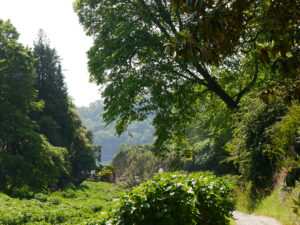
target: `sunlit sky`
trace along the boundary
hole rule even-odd
[[[50,41],[51,47],[54,47],[62,60],[62,65],[69,94],[73,99],[76,106],[87,106],[92,102],[100,98],[100,94],[98,92],[99,87],[94,84],[89,83],[89,76],[87,68],[87,58],[86,53],[92,44],[92,39],[86,36],[82,27],[79,23],[77,15],[74,13],[72,3],[75,0],[0,0],[0,19],[6,20],[10,19],[12,23],[17,29],[20,34],[20,42],[32,48],[34,42],[37,38],[38,29],[43,29]]]

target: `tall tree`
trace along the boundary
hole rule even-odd
[[[261,62],[271,67],[271,73],[281,73],[280,80],[277,78],[276,91],[271,91],[279,93],[278,87],[280,87],[283,96],[290,99],[300,99],[300,50],[299,46],[300,36],[300,2],[297,0],[274,0],[270,1],[252,0],[209,1],[190,0],[186,1],[178,0],[170,0],[171,4],[176,12],[185,18],[182,22],[182,31],[180,39],[173,38],[172,42],[168,43],[168,50],[174,52],[178,57],[189,58],[194,58],[201,61],[216,64],[222,63],[226,57],[240,51],[247,53],[252,51],[256,51]]]
[[[11,191],[17,188],[24,187],[33,187],[39,189],[45,189],[56,186],[60,177],[68,174],[67,165],[65,162],[66,153],[66,149],[53,147],[43,136],[38,133],[38,127],[36,123],[30,119],[29,115],[31,111],[41,110],[43,106],[42,102],[36,102],[37,92],[34,87],[35,77],[33,62],[34,62],[33,56],[29,49],[23,47],[18,41],[19,34],[9,21],[5,22],[0,19],[0,181],[0,189],[4,191]]]
[[[64,147],[68,149],[68,158],[71,165],[71,180],[76,183],[79,183],[86,178],[89,173],[95,166],[95,161],[92,146],[91,144],[93,136],[82,124],[81,120],[77,113],[73,104],[68,96],[64,81],[64,77],[62,72],[62,68],[59,57],[54,49],[50,47],[50,44],[44,32],[41,29],[38,34],[38,38],[34,45],[34,55],[36,59],[35,66],[37,77],[36,87],[38,91],[38,99],[44,101],[45,105],[44,110],[41,112],[33,114],[33,118],[37,121],[41,129],[41,131],[49,140],[53,145]]]
[[[242,1],[238,0],[224,1],[209,0],[196,2],[203,3],[200,7],[200,13],[191,7],[188,15],[181,7],[185,1],[178,1],[179,6],[174,8],[174,4],[169,1],[161,0],[127,0],[123,1],[117,0],[77,0],[74,5],[75,10],[88,35],[94,37],[94,45],[88,52],[91,79],[98,84],[105,84],[105,89],[103,93],[105,108],[104,118],[107,123],[117,120],[116,131],[121,134],[131,121],[145,119],[147,114],[155,114],[154,124],[157,138],[156,143],[158,147],[171,137],[177,136],[180,141],[184,135],[186,124],[194,119],[196,113],[208,100],[202,97],[209,95],[219,97],[230,109],[237,109],[241,98],[254,86],[258,79],[263,79],[265,75],[259,73],[259,69],[263,62],[267,61],[263,49],[258,47],[258,43],[263,44],[266,39],[266,34],[256,37],[262,29],[247,26],[258,26],[262,24],[265,12],[268,8],[267,2],[256,0]],[[195,27],[197,36],[192,36],[193,24]],[[190,22],[197,19],[193,13],[197,13],[198,19],[194,24]],[[281,76],[275,73],[274,80]],[[198,49],[192,48],[192,44],[197,45]],[[270,71],[270,66],[264,65]],[[260,62],[259,57],[264,58]],[[300,21],[295,18],[294,22]]]
[[[36,87],[38,91],[38,99],[45,102],[44,110],[37,115],[33,115],[39,123],[41,127],[41,132],[47,136],[51,143],[58,146],[70,146],[74,133],[74,129],[71,124],[73,123],[69,114],[69,99],[65,85],[59,57],[56,52],[56,50],[50,47],[50,44],[44,32],[40,29],[37,40],[34,44],[34,57],[37,59],[34,65],[37,76]]]

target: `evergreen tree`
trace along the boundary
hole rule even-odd
[[[93,135],[83,126],[81,120],[76,111],[67,93],[67,90],[64,81],[64,77],[62,72],[62,68],[59,57],[56,52],[55,49],[51,48],[44,32],[40,29],[37,40],[34,44],[34,55],[37,60],[34,65],[37,73],[37,78],[36,87],[38,91],[38,99],[45,102],[45,106],[43,111],[33,116],[40,126],[42,132],[49,140],[53,144],[57,146],[66,147],[68,150],[69,159],[72,168],[71,170],[72,182],[79,183],[85,179],[89,173],[95,166],[95,162],[92,145],[91,144]]]
[[[44,32],[40,29],[37,40],[34,44],[34,55],[37,60],[34,65],[37,73],[37,78],[36,87],[38,91],[38,99],[45,102],[44,110],[33,117],[37,120],[41,127],[41,132],[49,139],[52,144],[59,146],[70,146],[74,135],[74,127],[70,126],[72,122],[69,112],[69,100],[64,82],[60,60],[56,52],[56,50],[51,48]]]

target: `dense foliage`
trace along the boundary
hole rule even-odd
[[[115,135],[114,123],[106,126],[103,120],[102,115],[104,111],[103,108],[103,102],[99,100],[92,103],[87,107],[78,107],[78,112],[79,112],[84,124],[88,129],[93,131],[94,135],[93,141],[94,145],[102,145],[101,154],[101,158],[104,163],[111,161],[114,155],[117,154],[120,147],[120,144],[125,143],[128,145],[140,145],[153,142],[153,137],[154,129],[151,125],[151,120],[149,117],[146,121],[136,122],[132,123],[128,128],[128,133],[125,133],[119,136]]]
[[[271,142],[267,131],[272,125],[281,120],[281,118],[285,113],[285,106],[280,102],[275,102],[267,104],[258,99],[249,99],[247,106],[240,111],[238,122],[234,131],[233,138],[226,146],[231,155],[231,159],[237,167],[244,180],[251,181],[254,188],[264,189],[271,186],[273,179],[273,175],[276,171],[276,162],[273,157],[269,156],[266,151],[266,146]]]
[[[62,224],[68,225],[69,224],[86,224],[90,219],[99,217],[101,211],[113,205],[112,199],[116,197],[121,190],[116,185],[101,182],[96,183],[85,181],[84,183],[76,187],[67,188],[50,194],[46,193],[16,192],[14,194],[17,198],[13,198],[1,193],[0,194],[0,224],[10,225],[31,224],[39,225]]]
[[[91,143],[93,137],[92,133],[83,126],[80,118],[74,106],[68,96],[64,81],[60,60],[55,50],[51,48],[46,36],[43,31],[40,31],[37,40],[34,44],[33,56],[37,59],[34,65],[36,70],[37,77],[36,82],[36,88],[38,91],[38,99],[44,101],[45,105],[43,110],[40,112],[32,115],[33,119],[40,125],[40,132],[46,136],[50,142],[57,146],[61,146],[68,149],[68,158],[70,165],[71,182],[79,183],[88,177],[90,171],[95,168],[95,162],[93,150]]]
[[[155,0],[101,1],[77,0],[74,5],[82,25],[86,28],[86,33],[94,38],[94,44],[88,53],[91,79],[98,84],[106,84],[103,93],[105,107],[104,119],[107,124],[117,120],[116,131],[121,134],[132,121],[145,119],[147,115],[154,115],[153,123],[156,130],[155,134],[157,138],[155,142],[156,148],[162,150],[165,143],[172,138],[177,140],[178,144],[184,145],[183,138],[187,124],[193,122],[201,108],[205,108],[220,101],[230,109],[238,109],[241,100],[250,90],[261,91],[266,90],[266,94],[274,93],[279,94],[277,90],[286,90],[280,93],[288,99],[299,98],[299,45],[295,44],[299,41],[299,1],[289,0],[284,4],[280,1],[241,0],[219,1],[214,0],[200,1],[171,1]],[[256,82],[261,82],[260,89],[255,89]],[[287,15],[292,15],[291,20]]]
[[[220,225],[229,224],[229,220],[233,206],[233,202],[231,185],[226,178],[217,178],[207,173],[192,174],[190,175],[175,173],[165,173],[154,177],[154,179],[149,180],[120,197],[114,210],[108,213],[104,218],[100,219],[99,224],[122,224],[126,225],[139,224],[147,225],[154,224],[166,224],[170,225],[177,224],[183,224],[190,225],[195,224]]]
[[[300,149],[300,107],[299,103],[294,102],[288,109],[286,116],[282,117],[281,121],[276,123],[271,127],[269,129],[268,134],[270,138],[270,144],[266,146],[266,150],[269,155],[276,159],[276,167],[278,171],[283,168],[287,168],[287,175],[285,179],[286,185],[290,187],[296,187],[296,181],[300,181],[300,161],[299,157]]]
[[[11,194],[16,189],[52,190],[67,183],[80,183],[87,177],[95,165],[91,142],[92,134],[83,127],[81,121],[67,95],[67,91],[64,84],[60,62],[54,50],[50,48],[42,33],[39,34],[39,39],[32,52],[18,43],[18,33],[11,23],[0,20],[0,176],[1,180],[0,190]]]
[[[0,123],[0,176],[1,178],[0,189],[9,192],[16,188],[20,188],[24,186],[30,186],[34,188],[48,188],[56,186],[60,178],[68,174],[66,159],[67,154],[65,149],[52,146],[38,131],[38,126],[29,117],[31,112],[41,110],[43,102],[36,102],[37,91],[34,88],[35,77],[32,53],[17,42],[18,36],[19,35],[11,23],[0,20]]]

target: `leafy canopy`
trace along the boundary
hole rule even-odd
[[[298,1],[289,0],[287,5],[297,7],[288,7],[277,1],[272,2],[256,0],[243,1],[239,0],[223,1],[206,0],[200,1],[128,0],[124,1],[116,0],[77,0],[74,5],[75,10],[88,35],[94,37],[94,44],[88,53],[91,79],[100,85],[106,85],[103,93],[105,108],[104,118],[107,123],[117,120],[116,130],[119,134],[125,130],[129,123],[135,120],[144,120],[148,114],[156,115],[153,122],[156,129],[156,146],[161,147],[166,140],[176,136],[178,141],[183,143],[186,124],[193,121],[196,114],[205,103],[210,104],[207,93],[220,99],[231,109],[236,109],[242,97],[252,88],[259,78],[265,78],[259,71],[260,65],[264,63],[270,74],[272,64],[277,74],[274,77],[282,76],[275,65],[280,66],[283,62],[294,60],[292,64],[296,65],[295,71],[285,70],[293,79],[297,78],[299,71],[297,64],[299,48],[297,44],[299,30]],[[278,24],[284,24],[285,18],[282,12],[279,18],[274,17],[274,12],[282,10],[293,14],[289,28],[282,27],[276,28]],[[280,48],[278,47],[281,39],[287,40],[287,46]],[[291,29],[286,34],[285,29]]]

